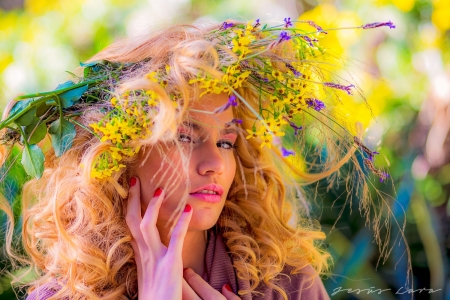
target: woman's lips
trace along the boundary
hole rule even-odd
[[[199,199],[205,202],[213,203],[217,203],[221,201],[221,195],[217,194],[196,193],[195,193],[190,193],[191,196],[195,198]]]

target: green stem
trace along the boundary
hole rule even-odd
[[[4,128],[16,120],[29,111],[32,107],[37,106],[46,101],[51,97],[44,97],[37,100],[30,102],[26,107],[16,114],[12,115],[14,116],[9,117],[2,122],[0,124],[0,130]]]
[[[24,138],[26,137],[25,133],[22,128],[22,126],[18,126],[18,128],[20,131],[23,138],[24,136],[23,141],[24,143],[26,148],[29,149],[29,145],[27,140]]]
[[[101,139],[99,135],[98,135],[88,128],[82,124],[69,117],[67,117],[67,120],[79,126],[90,133],[97,137],[99,139]]]
[[[104,77],[93,80],[81,82],[62,89],[52,91],[48,92],[44,92],[31,94],[24,95],[16,97],[14,100],[21,100],[31,98],[39,97],[43,96],[56,95],[82,86],[91,84],[99,82],[107,78],[106,76]]]

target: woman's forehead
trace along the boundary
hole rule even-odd
[[[217,108],[225,105],[228,101],[228,96],[225,94],[214,94],[205,96],[193,102],[190,106],[185,117],[183,119],[184,123],[188,124],[192,123],[194,124],[198,124],[204,127],[208,125],[215,127],[219,127],[221,129],[225,127],[227,123],[231,122],[233,118],[233,113],[231,107],[223,111],[218,113],[213,113]]]

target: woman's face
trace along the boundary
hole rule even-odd
[[[149,202],[158,186],[163,189],[166,196],[160,210],[157,224],[159,229],[166,226],[173,213],[183,209],[185,205],[181,201],[183,197],[187,196],[186,203],[191,205],[193,209],[193,214],[188,230],[205,230],[214,226],[217,221],[222,210],[235,175],[236,169],[236,162],[233,149],[237,136],[237,131],[233,125],[227,128],[226,123],[232,122],[233,114],[231,108],[215,115],[189,111],[189,115],[178,129],[178,140],[181,147],[178,147],[174,144],[161,144],[157,147],[151,148],[150,153],[141,153],[135,175],[139,177],[141,184],[141,200],[143,211],[147,208]],[[226,94],[204,96],[190,107],[194,109],[211,111],[227,103],[228,99]],[[189,161],[182,161],[183,157],[187,157]],[[187,174],[182,170],[187,167]]]

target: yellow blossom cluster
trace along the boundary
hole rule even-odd
[[[156,92],[152,90],[138,90],[136,91],[128,91],[119,96],[110,99],[110,104],[112,108],[104,118],[97,123],[90,124],[93,130],[100,138],[101,142],[110,144],[109,148],[97,158],[91,171],[91,177],[101,179],[111,177],[113,174],[126,166],[122,163],[124,157],[131,157],[135,155],[140,151],[139,147],[134,147],[130,146],[130,141],[132,141],[149,138],[152,133],[152,117],[158,109],[159,103],[159,98]],[[152,72],[145,75],[145,78],[153,82],[157,82],[164,88],[167,84],[167,80],[157,72]],[[178,105],[175,98],[173,102],[176,107]],[[166,68],[166,72],[170,71],[170,68]]]
[[[287,33],[276,35],[258,28],[259,23],[250,22],[245,25],[235,26],[222,36],[226,41],[225,45],[238,56],[236,61],[229,65],[222,67],[223,75],[221,79],[205,76],[190,80],[190,84],[196,83],[202,91],[201,95],[226,93],[231,96],[232,92],[237,95],[237,90],[247,82],[246,86],[253,86],[258,89],[261,98],[259,121],[255,121],[255,125],[259,122],[259,130],[254,126],[252,130],[247,129],[248,134],[247,139],[258,138],[262,141],[261,146],[270,148],[274,137],[280,137],[285,135],[285,124],[291,121],[307,107],[311,107],[317,111],[325,107],[321,101],[316,103],[317,83],[311,70],[310,65],[306,66],[302,62],[307,56],[314,55],[315,49],[311,50],[312,39],[303,37],[288,37]],[[272,48],[282,43],[282,49],[288,49],[290,53],[295,53],[295,57],[285,61],[272,60],[275,56],[271,54]],[[314,49],[318,45],[314,39]],[[246,101],[242,97],[238,97],[242,101]],[[231,25],[226,22],[227,28]],[[263,52],[268,52],[266,57]],[[235,104],[229,103],[228,107]]]

